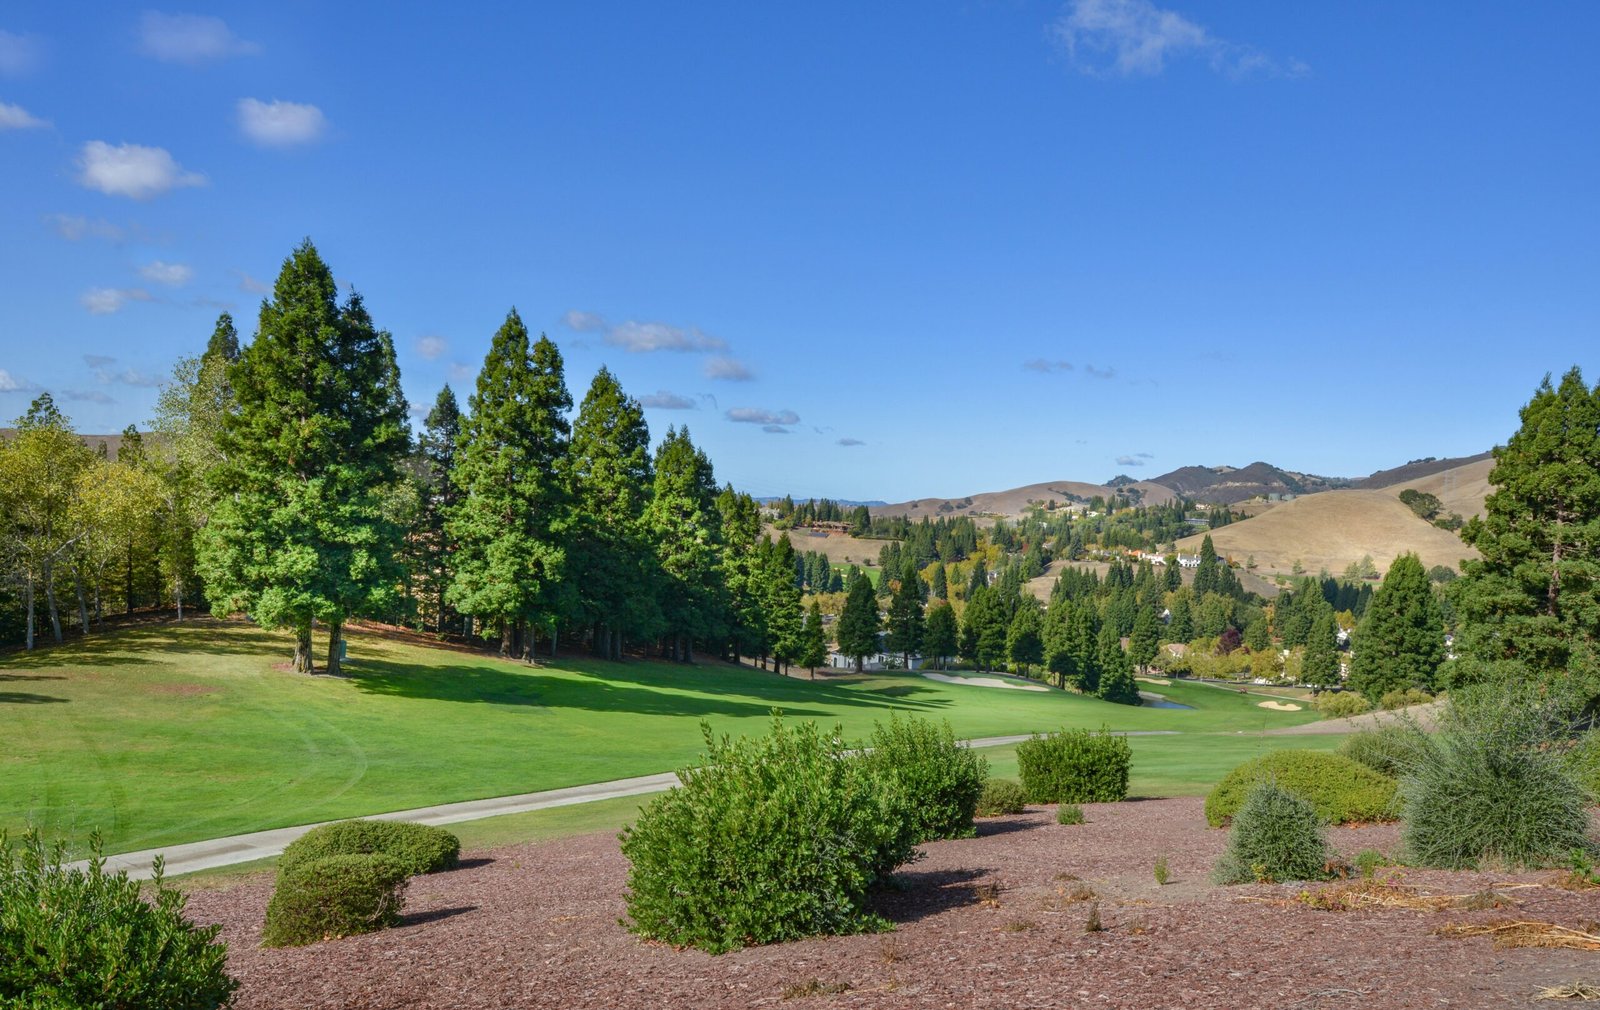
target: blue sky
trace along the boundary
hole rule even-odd
[[[1065,3],[416,5],[291,3],[158,7],[13,2],[0,10],[0,412],[14,418],[38,388],[52,389],[82,431],[108,431],[148,420],[158,384],[180,354],[197,353],[224,307],[249,337],[263,291],[294,244],[307,235],[397,340],[407,394],[425,409],[446,380],[464,395],[508,307],[562,346],[575,401],[603,362],[646,404],[654,432],[686,422],[725,479],[755,493],[897,499],[1259,459],[1324,474],[1358,475],[1424,455],[1467,455],[1504,440],[1541,375],[1576,364],[1600,381],[1600,60],[1600,4],[1195,3],[1190,0],[1073,0]]]

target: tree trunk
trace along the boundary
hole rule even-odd
[[[294,673],[310,674],[314,673],[314,666],[312,652],[311,627],[309,623],[296,629],[296,636],[292,669]]]
[[[559,634],[559,623],[553,619],[550,624],[549,633],[550,645],[549,656],[552,661],[556,659]]]
[[[683,642],[683,661],[688,664],[693,664],[692,636],[685,635]]]
[[[864,673],[864,657],[860,655],[855,657],[855,672],[859,674]]]
[[[26,649],[31,652],[35,647],[35,586],[31,571],[29,572],[25,591],[27,616],[26,627]]]
[[[75,589],[78,603],[81,631],[85,638],[89,633],[89,621],[87,599],[82,578],[81,568],[77,565],[73,565],[73,570]]]
[[[816,668],[817,667],[813,666],[809,668],[809,679],[815,682]]]
[[[125,575],[125,614],[132,614],[134,607],[133,598],[134,594],[133,583],[133,547],[131,539],[127,546],[126,554]]]
[[[326,664],[326,673],[331,676],[342,676],[342,664],[341,653],[343,645],[343,631],[341,618],[329,622],[328,651],[328,656]]]
[[[180,624],[184,618],[183,607],[183,588],[181,575],[175,575],[174,580],[174,595],[177,611],[177,619]]]
[[[499,657],[505,659],[511,658],[512,650],[512,631],[511,622],[504,618],[500,618],[500,634]]]
[[[518,645],[517,653],[521,661],[531,664],[535,655],[535,634],[531,625],[527,620],[518,621],[517,632]]]
[[[62,643],[63,639],[54,585],[54,568],[52,563],[47,562],[44,570],[48,614],[51,622],[54,640],[58,644]]]

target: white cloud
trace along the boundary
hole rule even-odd
[[[66,400],[89,402],[100,404],[110,404],[115,402],[111,396],[100,390],[89,390],[63,389],[62,394]]]
[[[43,48],[40,42],[33,36],[16,34],[0,30],[0,75],[18,77],[31,73],[42,63]]]
[[[1046,374],[1056,372],[1072,371],[1074,367],[1070,362],[1062,360],[1031,359],[1024,362],[1022,366],[1024,370],[1037,372]]]
[[[1236,77],[1257,73],[1286,76],[1303,76],[1310,69],[1297,59],[1282,64],[1250,46],[1218,38],[1202,26],[1175,11],[1159,8],[1150,0],[1070,0],[1064,13],[1053,23],[1051,32],[1078,70],[1094,76],[1152,76],[1164,71],[1168,59],[1191,55],[1205,59],[1213,70]]]
[[[21,392],[32,392],[38,388],[34,384],[24,379],[14,376],[8,371],[0,368],[0,393]]]
[[[85,144],[79,156],[80,184],[108,195],[125,196],[141,201],[176,188],[203,186],[207,181],[204,175],[185,171],[165,149],[125,143],[115,147],[102,141],[92,141]]]
[[[706,377],[711,379],[729,381],[749,381],[755,378],[753,371],[746,365],[737,359],[726,356],[718,356],[708,359],[703,370]]]
[[[639,322],[629,320],[611,328],[604,337],[606,343],[633,353],[644,353],[658,351],[685,352],[701,352],[727,349],[727,343],[719,338],[705,334],[695,328],[685,329],[658,322]]]
[[[45,218],[59,235],[66,240],[76,242],[88,237],[103,239],[114,243],[122,241],[126,233],[123,229],[101,218],[89,219],[85,217],[62,214],[55,214]]]
[[[271,289],[269,285],[241,270],[235,270],[234,272],[239,279],[239,289],[247,293],[262,294],[268,293]]]
[[[748,407],[735,407],[727,410],[725,415],[729,421],[758,424],[766,426],[791,426],[799,423],[801,419],[793,410],[785,410],[774,412],[762,408]]]
[[[259,46],[237,37],[223,20],[214,16],[183,14],[170,15],[155,11],[145,11],[140,22],[140,50],[143,55],[165,62],[196,64],[259,52]]]
[[[1115,458],[1115,463],[1120,466],[1137,467],[1141,467],[1147,465],[1149,460],[1154,459],[1153,455],[1147,452],[1142,452],[1128,455],[1122,455]]]
[[[471,366],[458,362],[452,362],[448,367],[448,372],[451,379],[457,382],[465,382],[474,378],[476,373]]]
[[[194,272],[192,268],[184,264],[168,263],[157,260],[140,267],[138,272],[145,279],[151,282],[173,287],[180,287],[186,284],[193,278]]]
[[[863,440],[851,437],[845,437],[837,440],[837,445],[844,447],[851,447],[862,446],[866,444]]]
[[[570,310],[562,316],[562,323],[570,329],[579,332],[596,332],[606,329],[606,323],[604,318],[596,314],[577,310]]]
[[[659,390],[655,393],[645,395],[640,398],[641,405],[646,408],[669,410],[684,410],[697,409],[696,401],[688,397],[665,390]]]
[[[436,360],[448,351],[448,342],[444,337],[436,335],[425,335],[417,338],[416,345],[417,354],[428,360]]]
[[[89,313],[97,315],[114,314],[130,301],[147,302],[153,300],[151,295],[143,289],[91,288],[80,297],[80,302]]]
[[[46,127],[50,125],[48,121],[32,116],[22,106],[0,102],[0,131],[18,129],[29,129]]]
[[[275,100],[267,103],[253,98],[239,99],[236,107],[239,127],[246,137],[258,145],[272,147],[287,147],[314,142],[326,131],[327,121],[318,106]]]

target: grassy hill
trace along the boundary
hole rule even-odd
[[[931,497],[872,507],[870,511],[873,516],[907,516],[915,520],[924,516],[934,519],[944,516],[1022,516],[1032,507],[1053,502],[1058,506],[1088,501],[1097,496],[1108,497],[1114,493],[1124,494],[1137,493],[1142,504],[1151,505],[1166,504],[1176,497],[1170,488],[1146,481],[1132,482],[1118,487],[1075,481],[1054,481],[1026,485],[1001,491],[983,492],[959,498]]]
[[[0,714],[7,731],[0,752],[0,829],[35,824],[80,846],[96,830],[112,852],[437,803],[512,794],[671,770],[693,761],[702,750],[701,720],[720,733],[762,732],[775,706],[793,717],[841,724],[848,737],[861,738],[893,709],[948,720],[963,738],[1075,726],[1204,733],[1250,731],[1310,721],[1312,714],[1267,712],[1242,695],[1182,683],[1162,692],[1194,710],[1131,708],[1060,692],[1013,691],[934,682],[915,674],[846,676],[810,682],[714,662],[691,667],[649,662],[617,664],[571,658],[546,668],[358,632],[351,637],[349,677],[304,677],[286,672],[289,639],[245,624],[205,620],[128,629],[40,653],[0,655]]]
[[[1467,518],[1483,514],[1485,500],[1491,489],[1487,476],[1495,463],[1491,457],[1483,456],[1461,465],[1415,478],[1401,480],[1388,485],[1383,489],[1395,495],[1408,488],[1436,495],[1440,500],[1446,512],[1456,512]]]

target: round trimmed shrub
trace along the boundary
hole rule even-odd
[[[314,828],[290,844],[278,860],[279,873],[293,869],[297,865],[336,855],[382,854],[392,858],[404,868],[408,877],[454,868],[459,862],[460,841],[454,834],[441,828],[405,822],[360,819],[330,823]]]
[[[125,871],[105,872],[97,836],[91,843],[92,858],[86,870],[65,867],[63,844],[47,846],[33,830],[13,840],[0,830],[0,1006],[22,1010],[52,1010],[85,1007],[114,1007],[132,1010],[213,1010],[228,1004],[239,983],[226,973],[226,945],[217,938],[220,926],[198,927],[186,918],[184,893],[165,885],[158,860],[149,901]]]
[[[1315,706],[1318,712],[1329,718],[1344,718],[1362,714],[1371,710],[1371,704],[1363,695],[1353,691],[1324,691],[1317,695]]]
[[[999,778],[989,778],[984,781],[982,792],[976,809],[976,816],[985,817],[1019,814],[1023,812],[1027,801],[1022,786],[1014,780]]]
[[[888,723],[875,723],[869,751],[861,758],[873,775],[897,786],[910,802],[916,842],[967,837],[974,834],[973,819],[987,772],[987,760],[970,749],[959,744],[948,721],[938,724],[912,716],[902,720],[893,713]]]
[[[1391,711],[1416,705],[1424,704],[1434,700],[1434,695],[1414,687],[1402,689],[1394,689],[1383,694],[1380,698],[1378,703],[1380,708],[1387,711]]]
[[[1281,788],[1309,802],[1325,823],[1339,823],[1395,820],[1397,816],[1396,781],[1342,755],[1311,751],[1285,750],[1270,752],[1238,766],[1211,790],[1205,801],[1206,820],[1214,827],[1224,826],[1241,809],[1252,788],[1261,781],[1271,779]]]
[[[1119,802],[1127,797],[1132,748],[1126,739],[1103,729],[1097,733],[1078,729],[1032,737],[1017,744],[1016,753],[1022,786],[1029,803],[1052,803]]]
[[[1213,878],[1219,885],[1329,879],[1332,854],[1325,837],[1322,819],[1312,804],[1268,778],[1253,783],[1234,817],[1227,848],[1214,868]]]
[[[810,722],[790,728],[775,718],[769,736],[716,740],[705,725],[707,753],[699,764],[679,772],[682,785],[656,797],[621,835],[621,851],[631,862],[625,902],[632,932],[677,946],[694,946],[713,953],[745,946],[813,936],[856,933],[884,928],[888,923],[865,907],[869,888],[914,856],[916,825],[904,793],[894,783],[876,779],[862,759],[849,755],[837,731],[825,736]]]
[[[406,867],[397,860],[381,853],[332,855],[300,862],[287,871],[280,870],[273,894],[267,907],[261,943],[268,947],[301,946],[325,940],[373,932],[398,924],[408,875]]]
[[[1428,756],[1430,745],[1427,735],[1414,725],[1398,725],[1388,724],[1357,732],[1345,740],[1338,749],[1338,753],[1360,763],[1385,776],[1397,778]]]

